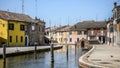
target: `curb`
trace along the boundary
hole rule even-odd
[[[88,61],[88,58],[93,51],[94,51],[95,47],[94,45],[93,45],[91,50],[90,50],[79,58],[79,67],[82,68],[80,67],[85,68],[106,68],[106,67],[94,64]]]
[[[34,52],[33,48],[32,50],[22,51],[14,52],[8,53],[7,52],[6,57],[16,56],[23,55],[27,54],[34,53]],[[42,48],[38,49],[36,50],[38,51],[35,51],[40,53],[41,52],[50,51],[50,47],[47,48],[40,49]],[[63,48],[62,47],[64,46],[54,46],[55,51],[57,49]],[[0,58],[4,57],[3,56],[3,54],[0,54]]]

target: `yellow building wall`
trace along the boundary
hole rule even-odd
[[[20,28],[21,23],[23,25],[25,25],[25,23],[21,22],[10,21],[9,23],[14,24],[14,30],[9,30],[9,46],[24,46],[25,44],[25,31],[21,31]],[[12,42],[10,42],[10,36],[12,36]],[[18,42],[16,42],[16,36],[18,36]],[[21,42],[21,35],[23,38],[23,42]]]
[[[7,28],[8,30],[7,25],[8,25],[7,21],[0,19],[0,47],[1,47],[3,42],[7,42]]]
[[[62,43],[65,43],[65,41],[66,43],[65,38],[67,38],[67,33],[65,32],[63,32]]]

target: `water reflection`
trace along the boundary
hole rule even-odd
[[[51,61],[51,67],[49,68],[54,68],[54,62]]]
[[[46,52],[36,53],[24,55],[12,57],[8,57],[6,60],[6,63],[4,64],[2,59],[0,59],[0,68],[78,68],[78,59],[84,52],[77,47],[76,46],[76,49],[74,45],[68,45],[68,50],[65,45],[62,49],[56,50],[54,52],[54,62],[51,62],[51,54],[50,52]]]

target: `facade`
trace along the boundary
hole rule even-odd
[[[69,32],[70,34],[69,30],[71,26],[67,25],[68,26],[62,26],[55,31],[57,33],[56,36],[57,34],[56,38],[53,38],[59,42],[57,43],[68,44],[69,44],[69,37],[70,39],[69,34],[70,36]]]
[[[23,22],[9,21],[8,27],[9,25],[8,30],[9,39],[8,44],[10,46],[24,46],[25,44],[25,30],[24,32],[25,28],[25,23]]]
[[[44,39],[45,35],[44,37],[45,29],[45,22],[41,21],[42,20],[35,18],[37,19],[33,19],[33,22],[29,23],[26,23],[26,27],[25,32],[26,30],[25,39],[26,43],[25,44],[26,46],[30,46],[28,45],[32,46],[36,43],[39,45],[44,44]]]
[[[51,39],[53,40],[53,36],[55,39],[57,35],[56,36],[55,30],[59,27],[53,26],[55,27],[49,27],[45,29],[45,36],[47,40],[47,44],[48,43],[52,40]],[[58,43],[58,42],[54,40],[54,42]]]
[[[107,39],[106,35],[107,37],[107,25],[105,21],[95,21],[97,22],[92,22],[90,23],[94,25],[93,26],[88,28],[87,27],[88,33],[88,40],[98,40],[100,44],[101,43],[106,43]]]
[[[46,29],[46,37],[53,40],[55,42],[53,43],[58,43],[62,44],[69,43],[69,36],[68,38],[69,34],[69,30],[70,26],[66,25],[68,26],[64,26],[54,27],[49,28],[51,27],[47,28]]]
[[[70,30],[70,39],[69,40],[71,44],[75,44],[75,43],[80,41],[82,39],[87,39],[87,34],[86,29],[79,29],[75,28],[78,30]]]
[[[8,24],[6,20],[0,19],[0,46],[2,46],[2,42],[3,43],[8,41]]]
[[[28,46],[35,41],[39,44],[42,43],[44,43],[44,36],[45,22],[42,21],[38,19],[33,19],[27,15],[23,14],[16,13],[5,11],[0,11],[0,45],[1,47],[3,43],[6,43],[8,47],[9,46]],[[31,31],[31,28],[34,29],[36,30]],[[33,27],[34,26],[36,27]],[[37,41],[38,40],[40,41]]]
[[[112,42],[113,44],[112,45],[117,46],[115,45],[120,45],[120,6],[117,6],[117,4],[115,1],[114,6],[114,7],[112,11],[113,13],[113,17],[107,22],[108,36],[108,44],[110,45]]]
[[[29,17],[23,14],[18,14],[10,12],[4,11],[0,11],[0,21],[1,25],[0,23],[0,28],[4,30],[0,30],[0,46],[2,46],[2,43],[6,43],[8,47],[9,46],[24,46],[25,44],[25,38],[24,40],[25,36],[25,21],[29,21],[25,19]],[[22,17],[24,18],[21,18]]]
[[[82,21],[84,22],[80,22],[75,25],[71,28],[70,38],[70,42],[73,43],[77,42],[83,39],[85,39],[89,41],[93,40],[97,40],[101,43],[105,43],[106,41],[106,35],[107,29],[107,25],[105,21]]]

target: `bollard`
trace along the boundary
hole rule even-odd
[[[3,44],[3,61],[5,64],[6,60],[6,44]]]
[[[54,68],[54,62],[51,61],[51,67],[49,68]]]
[[[68,45],[66,45],[67,46],[66,49],[67,47],[66,53],[67,59],[68,61]]]
[[[75,43],[75,55],[76,55],[77,43]]]
[[[3,68],[6,68],[6,62],[3,63]]]
[[[51,52],[51,62],[54,62],[54,51],[53,44],[51,44],[51,50],[50,48]]]
[[[37,49],[37,43],[35,42],[34,46],[35,46],[34,52],[36,55]]]

